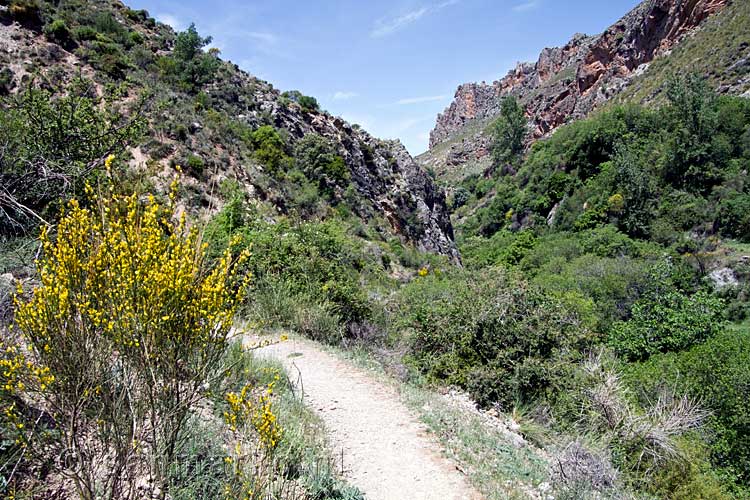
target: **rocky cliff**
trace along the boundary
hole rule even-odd
[[[358,195],[366,202],[358,205],[359,215],[365,219],[377,215],[384,217],[390,224],[394,232],[423,251],[442,254],[458,261],[458,254],[454,241],[454,236],[443,192],[426,172],[411,156],[399,141],[386,141],[375,138],[362,129],[328,113],[306,110],[298,105],[284,102],[281,93],[272,86],[241,71],[236,71],[233,78],[224,81],[214,89],[216,93],[241,94],[251,88],[252,93],[247,105],[236,110],[237,117],[250,127],[258,127],[270,118],[274,126],[288,133],[290,142],[294,142],[311,133],[324,137],[334,144],[349,170]]]
[[[720,11],[728,4],[730,0],[646,0],[598,36],[575,35],[564,47],[547,48],[542,51],[536,63],[520,63],[502,79],[491,83],[470,83],[459,86],[452,104],[438,116],[436,125],[430,136],[430,151],[419,160],[440,172],[465,163],[486,160],[489,153],[489,142],[484,129],[499,112],[499,98],[505,95],[513,95],[519,98],[526,108],[535,138],[543,137],[567,121],[582,117],[626,88],[634,77],[642,73],[657,56],[667,53],[688,34],[694,31],[708,17]]]
[[[145,11],[134,11],[118,1],[56,2],[41,0],[22,5],[0,1],[0,95],[19,92],[31,85],[60,90],[80,75],[92,82],[99,96],[116,88],[123,104],[136,101],[145,93],[151,99],[143,110],[149,129],[142,144],[133,149],[133,168],[146,165],[157,187],[164,184],[162,177],[176,164],[191,158],[199,167],[187,181],[192,198],[185,203],[196,210],[220,207],[222,201],[214,188],[226,178],[238,180],[253,200],[265,205],[269,216],[287,211],[296,186],[294,179],[269,173],[256,158],[248,135],[262,125],[272,125],[282,136],[287,156],[293,156],[297,142],[311,132],[326,138],[349,169],[352,190],[338,189],[329,204],[321,209],[322,195],[306,202],[317,205],[315,217],[341,203],[347,205],[366,223],[376,218],[384,237],[396,236],[424,251],[444,254],[459,260],[444,194],[398,141],[383,141],[316,107],[304,107],[272,86],[226,61],[220,61],[213,81],[191,91],[164,76],[164,63],[169,61],[177,34],[169,27],[157,22]]]

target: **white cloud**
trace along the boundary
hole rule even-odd
[[[439,11],[445,8],[459,3],[462,0],[445,0],[445,1],[416,9],[399,16],[390,18],[382,18],[376,21],[370,33],[371,38],[381,38],[392,34],[414,23],[426,15]]]
[[[355,92],[349,91],[336,91],[333,96],[333,100],[341,101],[342,100],[348,100],[357,97],[359,94]]]
[[[539,0],[530,0],[523,3],[518,4],[512,7],[512,11],[517,12],[523,12],[527,11],[532,10],[538,7],[540,3]]]
[[[428,102],[441,101],[446,99],[448,97],[445,95],[438,95],[434,96],[424,96],[411,98],[407,98],[398,100],[396,104],[401,105],[407,105],[423,103]]]
[[[273,45],[278,42],[278,38],[275,34],[264,32],[251,31],[243,34],[248,37],[269,45]]]
[[[425,15],[428,11],[428,8],[424,7],[395,18],[378,20],[370,34],[374,38],[384,37],[393,33],[415,22]]]
[[[155,15],[156,20],[164,24],[169,25],[176,30],[181,30],[186,27],[184,23],[176,16],[172,14],[166,13],[161,13]]]

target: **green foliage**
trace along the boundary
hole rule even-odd
[[[45,33],[51,40],[65,46],[69,44],[72,40],[71,34],[64,20],[60,19],[56,19],[45,28]]]
[[[185,165],[188,171],[192,174],[197,177],[201,177],[204,173],[205,163],[201,157],[193,154],[190,154],[187,158]]]
[[[211,43],[212,37],[201,37],[198,33],[195,25],[191,23],[187,30],[177,34],[172,55],[163,57],[160,61],[161,68],[166,75],[174,78],[185,89],[192,92],[197,92],[203,85],[212,81],[220,63],[215,51],[204,52],[203,48]]]
[[[516,98],[512,96],[507,96],[502,98],[500,105],[500,116],[492,125],[494,141],[493,146],[493,159],[499,164],[508,162],[513,163],[519,158],[523,151],[525,139],[528,133],[528,125],[524,110]]]
[[[745,324],[742,328],[728,328],[703,343],[683,352],[653,355],[647,362],[628,365],[626,371],[630,384],[640,390],[643,398],[653,398],[663,385],[688,394],[700,401],[703,406],[712,411],[708,422],[712,462],[721,467],[720,472],[746,487],[750,482],[750,409],[747,402],[750,397],[750,372],[747,368],[750,364],[750,331]]]
[[[631,319],[626,322],[618,322],[613,325],[609,342],[616,351],[630,361],[640,361],[660,352],[671,352],[683,350],[708,339],[720,329],[724,302],[702,291],[689,296],[672,290],[665,292],[651,292],[640,298],[633,306]]]
[[[456,210],[460,208],[465,205],[469,201],[471,194],[465,187],[459,187],[454,190],[452,197],[450,201],[450,206],[452,210]]]
[[[371,319],[371,304],[360,282],[360,274],[368,266],[381,265],[364,261],[360,243],[348,234],[344,225],[336,220],[290,224],[286,219],[274,224],[252,220],[246,210],[244,194],[228,185],[225,196],[228,201],[220,212],[207,227],[205,235],[210,249],[219,249],[226,242],[239,234],[243,245],[252,248],[251,255],[247,262],[248,270],[254,277],[246,313],[267,326],[292,327],[309,337],[332,343],[339,342],[357,328]]]
[[[465,387],[481,405],[486,406],[496,403],[506,410],[517,402],[528,402],[552,394],[564,384],[566,367],[575,358],[587,335],[575,315],[566,310],[559,302],[497,269],[487,269],[480,275],[459,271],[419,279],[402,290],[398,313],[399,325],[408,329],[411,363],[418,372],[433,380]]]
[[[8,95],[14,86],[13,79],[14,75],[10,68],[3,68],[0,72],[0,96],[4,96]]]
[[[316,182],[320,192],[330,198],[334,196],[336,189],[343,190],[350,183],[350,173],[343,160],[337,153],[331,143],[323,137],[316,134],[308,134],[296,144],[294,155],[297,167],[310,179]]]
[[[269,125],[263,125],[250,134],[250,142],[254,150],[254,157],[263,164],[273,176],[281,172],[288,163],[288,158],[286,154],[286,144],[275,128]]]
[[[320,110],[319,102],[313,97],[304,95],[300,92],[296,90],[291,91],[285,91],[282,95],[282,103],[294,102],[300,105],[303,110],[309,112],[316,112]]]
[[[250,270],[259,282],[281,280],[289,284],[295,294],[305,295],[330,306],[331,311],[347,323],[366,320],[369,315],[367,300],[359,286],[356,271],[363,266],[357,247],[336,221],[317,223],[304,223],[294,227],[286,224],[262,225],[248,233],[248,241],[252,243],[253,253],[249,260]]]
[[[500,176],[487,186],[476,176],[465,179],[461,185],[476,195],[476,204],[489,192],[495,191],[494,199],[481,204],[466,222],[465,233],[489,236],[506,227],[530,226],[544,217],[557,230],[587,230],[611,224],[633,238],[652,238],[666,245],[679,241],[682,232],[707,228],[735,238],[747,238],[745,197],[750,193],[746,167],[748,155],[747,140],[750,136],[750,101],[742,98],[716,95],[700,77],[672,78],[668,86],[668,102],[660,109],[649,109],[634,105],[614,106],[560,128],[548,139],[536,142],[514,176]],[[512,220],[505,222],[502,216],[512,212]],[[500,122],[507,125],[509,119],[501,117]]]
[[[99,172],[107,155],[121,153],[141,135],[143,122],[139,119],[130,120],[120,112],[110,108],[109,103],[90,97],[91,83],[79,81],[68,89],[65,97],[55,97],[49,92],[30,88],[16,96],[9,97],[0,103],[0,127],[5,132],[0,157],[0,183],[4,188],[0,198],[0,233],[19,232],[39,224],[41,213],[49,203],[82,192],[83,182]]]

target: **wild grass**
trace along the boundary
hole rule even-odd
[[[501,429],[490,424],[479,414],[470,411],[430,388],[415,382],[401,382],[385,371],[383,361],[378,359],[367,347],[359,346],[344,350],[336,347],[326,346],[326,350],[337,357],[342,358],[367,371],[380,382],[394,387],[400,395],[401,400],[429,430],[443,447],[445,455],[456,463],[458,469],[466,475],[470,483],[489,500],[532,498],[541,494],[540,489],[545,490],[545,482],[549,481],[548,464],[543,452],[528,445],[517,447]]]
[[[258,387],[265,387],[275,382],[273,409],[282,432],[280,441],[274,450],[272,459],[274,472],[278,479],[269,498],[331,500],[359,500],[364,498],[361,493],[342,479],[331,454],[325,427],[321,419],[310,409],[306,407],[280,362],[263,357],[255,356],[237,343],[231,347],[227,355],[230,368],[212,389],[216,414],[221,414],[226,406],[221,394],[238,389],[248,383]]]
[[[691,72],[708,76],[712,82],[738,82],[742,80],[744,70],[740,59],[746,54],[744,45],[750,36],[750,3],[743,0],[729,3],[723,10],[706,21],[703,28],[677,45],[669,54],[656,58],[645,72],[634,79],[631,85],[612,102],[642,102],[660,98],[671,75]],[[746,80],[744,91],[748,88]]]

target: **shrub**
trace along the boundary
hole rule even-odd
[[[65,90],[65,97],[54,98],[52,93],[31,88],[18,95],[7,98],[0,104],[0,127],[5,135],[0,151],[0,183],[4,188],[0,198],[0,234],[23,232],[45,220],[44,210],[50,202],[82,193],[84,181],[93,177],[101,168],[103,160],[108,154],[121,152],[142,134],[143,118],[128,119],[124,114],[110,109],[109,102],[90,98],[90,83],[79,80]]]
[[[620,354],[630,361],[643,360],[657,353],[680,351],[702,342],[709,338],[720,329],[723,309],[723,301],[703,291],[690,295],[670,290],[665,292],[656,293],[652,292],[639,299],[633,306],[631,319],[627,321],[620,321],[613,324],[609,339],[610,345]]]
[[[465,205],[470,200],[471,194],[465,187],[459,187],[454,190],[450,205],[452,210],[456,210],[461,207]]]
[[[692,397],[675,395],[663,388],[655,393],[641,405],[623,380],[615,358],[605,350],[598,349],[589,353],[574,376],[573,390],[564,396],[576,400],[570,419],[578,433],[597,437],[597,441],[604,445],[611,460],[632,485],[642,491],[654,492],[658,490],[665,497],[673,498],[674,490],[682,487],[687,482],[700,480],[697,466],[706,464],[705,459],[700,456],[705,447],[696,438],[710,413]],[[670,473],[676,469],[691,473],[675,480],[669,478]]]
[[[295,145],[295,160],[299,169],[310,179],[316,181],[321,192],[326,194],[329,198],[333,196],[336,188],[343,189],[350,183],[350,173],[342,158],[337,153],[331,143],[324,138],[316,134],[308,134]]]
[[[68,45],[72,40],[71,33],[63,19],[56,19],[45,28],[45,33],[51,40],[61,44],[62,45]]]
[[[683,392],[700,401],[712,413],[707,421],[709,445],[713,464],[721,468],[720,472],[747,488],[750,484],[750,406],[746,403],[750,397],[750,372],[747,368],[750,364],[750,331],[744,326],[740,328],[728,328],[704,342],[685,351],[675,353],[657,354],[644,363],[636,363],[626,366],[626,379],[643,399],[651,399],[664,386]]]
[[[560,303],[522,282],[514,280],[498,269],[487,269],[479,276],[457,271],[439,277],[429,276],[416,281],[403,290],[395,314],[397,327],[408,328],[411,365],[429,379],[467,388],[478,403],[485,407],[495,403],[508,410],[516,401],[523,403],[554,394],[564,384],[566,367],[577,355],[577,350],[586,340],[588,334],[581,326],[576,316],[563,308]]]
[[[76,27],[75,31],[74,31],[76,39],[80,41],[85,41],[94,40],[97,38],[98,32],[93,27],[85,25],[85,26]]]
[[[355,326],[368,320],[371,315],[369,300],[359,281],[359,273],[365,266],[360,245],[346,233],[343,226],[337,221],[309,222],[292,225],[285,219],[273,224],[257,221],[249,222],[247,227],[237,228],[234,233],[242,236],[243,244],[251,246],[252,252],[247,264],[248,270],[254,277],[252,299],[248,305],[249,312],[253,317],[270,326],[299,327],[316,338],[333,342],[339,340]],[[215,223],[227,227],[229,216],[221,214]],[[225,238],[230,229],[207,232]],[[334,320],[339,323],[337,328],[328,327]],[[209,240],[209,249],[215,244]]]
[[[14,73],[7,67],[0,70],[0,96],[7,96],[14,87],[14,83],[13,81],[14,77]]]
[[[317,100],[313,97],[304,95],[300,97],[299,102],[300,106],[305,110],[309,112],[317,111],[320,109]]]
[[[71,200],[59,223],[55,240],[45,230],[42,234],[43,256],[38,265],[41,283],[27,301],[18,298],[16,321],[35,357],[54,377],[52,390],[42,394],[47,407],[54,409],[53,443],[72,457],[67,463],[76,465],[61,471],[73,479],[82,498],[91,498],[103,491],[112,498],[124,498],[137,493],[127,486],[134,481],[133,457],[137,454],[147,454],[153,488],[164,488],[192,405],[202,397],[203,386],[217,370],[244,286],[236,272],[239,262],[228,253],[212,268],[208,268],[197,230],[187,230],[185,222],[175,222],[172,207],[159,205],[152,197],[143,203],[136,195],[102,199],[91,209]]]
[[[291,91],[285,91],[282,95],[282,103],[287,102],[294,102],[300,105],[300,106],[304,111],[311,112],[319,111],[319,104],[314,97],[304,95],[300,92],[296,90]]]
[[[254,156],[268,169],[271,174],[278,174],[286,165],[288,158],[285,151],[286,147],[285,143],[276,129],[269,125],[265,125],[250,133],[250,141],[254,149]]]
[[[190,154],[187,159],[185,164],[188,171],[189,172],[196,177],[200,177],[204,174],[205,164],[202,158],[194,154]]]

